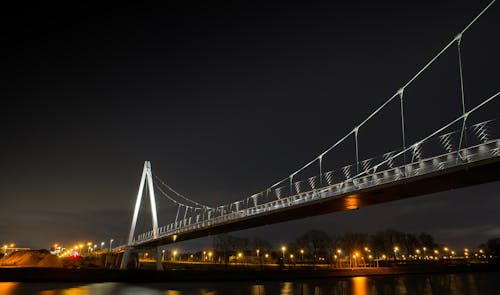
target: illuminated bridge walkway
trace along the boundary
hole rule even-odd
[[[177,192],[153,173],[149,161],[145,162],[127,243],[114,248],[114,252],[124,252],[121,267],[126,268],[130,253],[139,249],[155,248],[159,251],[158,246],[190,239],[338,211],[357,209],[365,206],[457,188],[500,180],[500,150],[499,121],[494,118],[499,116],[500,108],[496,100],[500,95],[497,88],[489,91],[490,95],[481,99],[479,104],[467,110],[465,102],[461,47],[463,37],[469,29],[496,1],[492,1],[472,21],[400,88],[372,113],[331,146],[297,170],[260,192],[231,203],[211,206],[187,197]],[[460,105],[461,112],[452,120],[444,124],[440,122],[428,135],[408,144],[405,132],[405,98],[418,78],[445,52],[451,48],[456,48],[460,84],[456,104]],[[399,149],[389,151],[375,158],[359,159],[359,138],[375,116],[382,116],[381,111],[397,103],[397,115],[400,119]],[[135,233],[145,187],[150,199],[152,227],[147,232]],[[155,195],[161,195],[175,206],[175,213],[168,224],[158,224]],[[334,166],[345,159],[352,159],[350,165]],[[379,142],[385,142],[385,138],[380,138]],[[162,267],[159,260],[156,267]],[[385,126],[377,126],[381,131]]]

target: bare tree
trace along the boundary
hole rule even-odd
[[[324,255],[324,256],[328,257],[329,250],[332,244],[332,241],[328,234],[322,231],[314,230],[310,230],[297,238],[296,241],[297,246],[306,249],[306,255],[311,256],[313,260],[313,264],[317,264],[316,263],[320,255]]]

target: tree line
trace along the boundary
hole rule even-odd
[[[402,232],[392,229],[389,229],[372,234],[350,232],[339,235],[330,235],[323,231],[319,230],[309,230],[300,235],[286,245],[285,244],[287,253],[294,253],[297,260],[306,260],[315,263],[321,259],[327,261],[331,260],[333,255],[344,256],[348,256],[358,251],[363,251],[368,252],[375,257],[379,257],[382,255],[407,255],[414,254],[417,249],[428,249],[429,252],[439,248],[433,236],[424,232],[418,234]],[[273,246],[270,242],[258,237],[253,239],[236,237],[228,234],[221,234],[213,238],[213,245],[214,249],[224,262],[228,262],[229,257],[239,252],[252,256],[267,253],[275,257],[284,256],[281,249],[282,245]],[[398,249],[396,254],[395,247]]]

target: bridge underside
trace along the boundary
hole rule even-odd
[[[197,230],[146,242],[136,247],[145,248],[213,235],[298,219],[335,212],[356,209],[371,205],[404,199],[439,192],[500,180],[500,157],[488,159],[434,172],[357,191],[356,193],[348,193],[330,198],[320,199],[303,204],[260,214],[235,221],[215,225],[211,227]]]

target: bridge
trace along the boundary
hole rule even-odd
[[[465,101],[461,46],[464,35],[496,1],[489,3],[472,21],[380,106],[335,143],[301,167],[262,191],[228,204],[210,206],[180,194],[154,173],[150,161],[145,161],[137,196],[129,236],[126,244],[115,247],[113,251],[123,253],[121,268],[125,269],[132,251],[156,248],[159,252],[159,246],[196,238],[339,211],[357,209],[371,205],[500,180],[500,152],[499,121],[494,118],[482,118],[483,110],[500,111],[493,104],[500,94],[497,89],[475,106],[467,110]],[[461,111],[455,118],[416,141],[408,143],[405,131],[405,94],[419,77],[424,74],[441,55],[452,48],[456,48],[460,88],[456,103],[460,105]],[[359,137],[364,129],[391,104],[398,104],[398,116],[400,120],[400,148],[372,158],[359,159]],[[158,224],[156,197],[159,193],[176,207],[176,213],[169,224]],[[145,232],[135,233],[144,191],[149,195],[152,228]],[[329,167],[332,158],[353,158],[352,164],[337,167]],[[352,146],[348,156],[338,151],[347,146]],[[161,261],[157,259],[157,268],[162,269]]]

